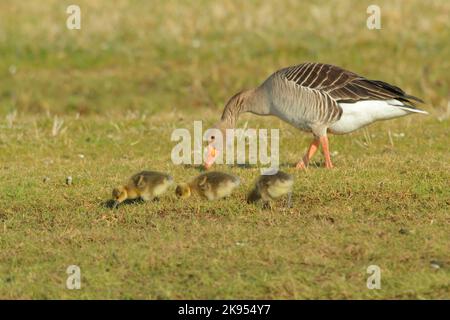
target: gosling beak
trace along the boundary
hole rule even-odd
[[[119,207],[117,206],[121,203],[117,200],[116,199],[112,205],[112,209],[115,209]]]
[[[205,169],[209,169],[214,163],[218,154],[218,150],[210,143],[207,148],[207,154],[205,162]]]

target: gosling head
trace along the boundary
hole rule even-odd
[[[176,188],[175,193],[178,198],[182,198],[183,199],[187,198],[191,196],[191,191],[189,185],[185,183],[180,183]]]
[[[124,186],[120,186],[118,187],[113,189],[112,193],[112,197],[114,201],[113,208],[117,208],[118,205],[127,199],[128,196],[126,188]]]
[[[255,202],[261,199],[261,195],[258,190],[259,189],[255,187],[248,195],[247,198],[247,203],[250,204]]]

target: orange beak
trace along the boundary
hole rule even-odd
[[[207,156],[205,162],[205,169],[209,169],[214,163],[216,159],[218,152],[216,148],[210,144],[209,144],[207,148]]]

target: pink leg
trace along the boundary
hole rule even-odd
[[[296,168],[299,169],[305,169],[309,164],[310,159],[311,159],[316,152],[319,146],[320,142],[321,141],[317,138],[315,138],[311,143],[306,154],[305,155],[302,160],[297,163]]]
[[[320,137],[320,141],[324,155],[325,159],[325,164],[326,168],[330,169],[333,168],[332,161],[331,163],[331,158],[329,150],[329,145],[328,138],[325,134],[325,136]]]

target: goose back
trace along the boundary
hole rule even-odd
[[[305,63],[299,65],[281,69],[270,76],[262,85],[267,92],[271,107],[271,114],[275,115],[303,130],[310,131],[322,131],[340,119],[343,111],[339,103],[354,103],[367,100],[397,100],[409,108],[415,109],[413,102],[424,102],[413,96],[408,95],[400,88],[378,80],[369,80],[352,72],[333,65],[318,63]]]

